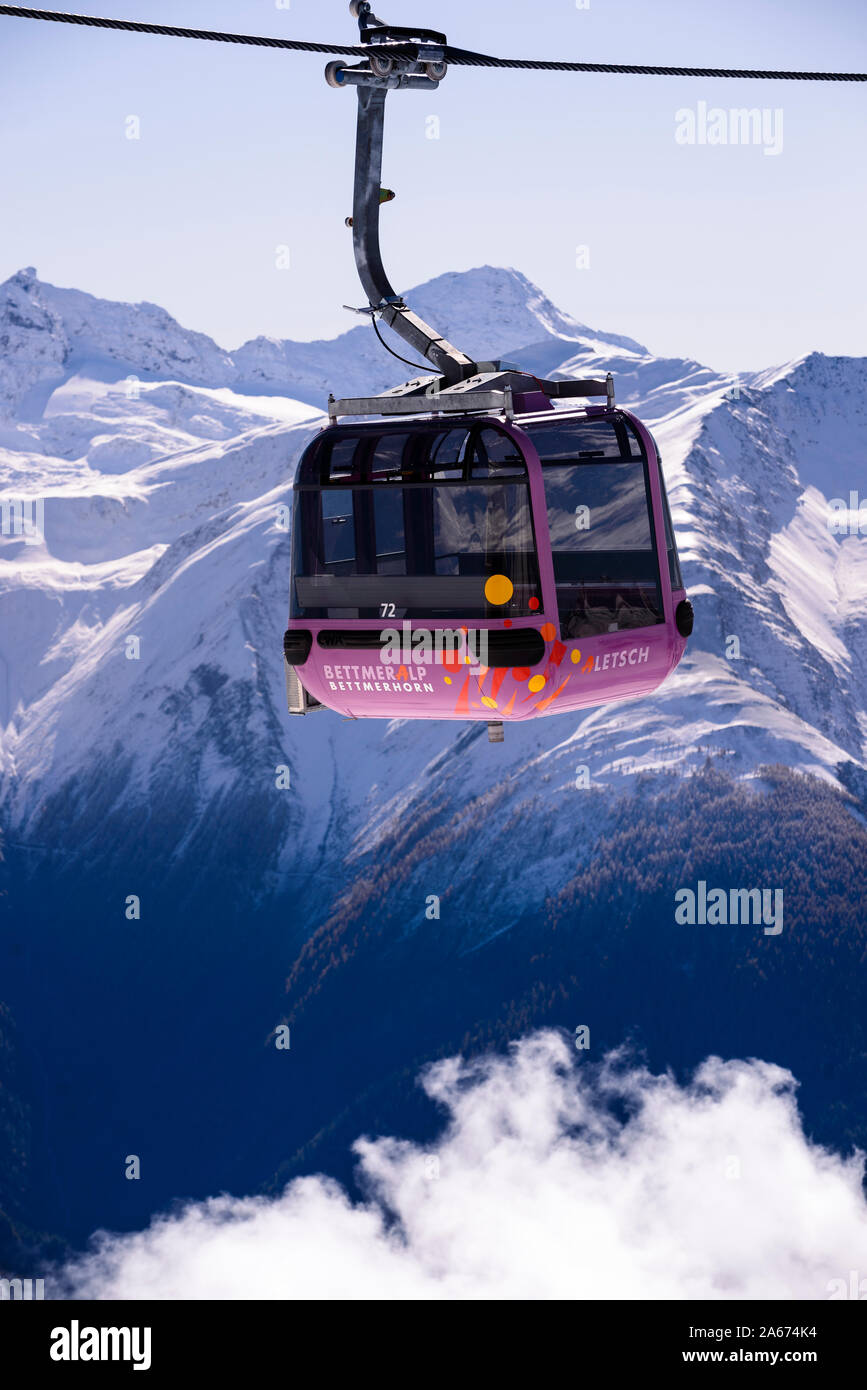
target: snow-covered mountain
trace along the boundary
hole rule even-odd
[[[20,1271],[25,1227],[82,1242],[96,1225],[136,1226],[175,1197],[246,1190],[314,1164],[339,1173],[356,1134],[424,1131],[413,1080],[422,1062],[447,1050],[500,1045],[533,1027],[592,1023],[595,1045],[617,1047],[636,1025],[662,1068],[720,1055],[768,1057],[794,1069],[826,1142],[863,1144],[863,908],[858,904],[867,802],[867,536],[829,529],[829,502],[864,486],[866,361],[810,356],[736,384],[694,361],[658,359],[635,341],[583,327],[516,272],[485,267],[411,291],[413,307],[475,354],[515,358],[540,374],[615,373],[618,400],[640,411],[660,442],[697,627],[678,671],[652,699],[508,726],[504,745],[489,745],[483,726],[288,717],[281,654],[288,595],[289,539],[284,513],[297,456],[321,423],[326,393],[380,390],[401,377],[366,326],[328,343],[253,342],[230,354],[153,306],[116,305],[42,283],[28,270],[0,286],[0,625],[0,1006],[7,1118],[0,1114],[0,1153],[17,1156],[0,1196],[0,1264]],[[781,937],[674,929],[672,888],[718,874],[720,882],[784,884],[787,928]],[[43,535],[14,534],[14,505],[28,501],[43,511]],[[121,1180],[123,1154],[144,1153],[147,1182]],[[282,1015],[291,1020],[292,1050],[278,1053],[268,1041]],[[772,762],[819,775],[817,781],[757,769]],[[427,895],[441,896],[442,916],[426,920]],[[684,781],[712,756],[718,769]]]
[[[37,421],[57,389],[75,377],[116,383],[125,374],[146,381],[172,380],[206,388],[232,387],[247,394],[283,394],[320,407],[338,378],[342,394],[383,389],[394,383],[394,361],[385,354],[369,327],[357,327],[335,341],[295,342],[259,337],[229,354],[203,334],[183,329],[166,311],[153,304],[118,304],[39,282],[35,269],[26,267],[0,286],[0,347],[0,418]],[[557,308],[519,272],[486,267],[463,275],[443,275],[412,292],[415,311],[435,320],[440,331],[469,348],[477,360],[497,358],[526,345],[550,346],[562,359],[569,344],[616,346],[643,356],[646,350],[626,337],[597,334]]]
[[[432,779],[448,781],[456,808],[487,786],[515,806],[542,795],[555,823],[562,804],[575,816],[574,766],[588,765],[593,785],[622,787],[624,776],[668,766],[683,771],[717,753],[743,776],[776,761],[833,779],[867,764],[867,537],[831,533],[828,503],[857,487],[864,455],[867,360],[812,356],[737,383],[691,361],[658,359],[630,339],[588,329],[560,311],[516,271],[486,268],[437,279],[411,293],[412,306],[476,354],[518,358],[530,370],[574,374],[613,370],[620,401],[640,411],[659,439],[697,628],[679,671],[653,699],[509,727],[503,748],[481,746],[475,729],[453,724],[347,723],[329,715],[292,722],[285,712],[280,643],[287,605],[288,537],[283,512],[298,454],[319,424],[326,391],[379,390],[401,371],[362,327],[328,343],[251,342],[230,354],[152,305],[119,305],[44,284],[28,269],[0,286],[1,493],[44,502],[44,542],[7,535],[0,546],[0,700],[4,825],[10,840],[55,845],[96,858],[125,845],[140,807],[153,824],[165,808],[163,853],[180,855],[196,825],[213,825],[206,853],[222,854],[245,815],[261,826],[260,871],[281,872],[333,859],[335,816],[341,825],[340,858],[362,852],[425,802]],[[292,768],[292,795],[274,790],[274,769],[284,762]],[[139,657],[127,657],[129,637],[137,637]]]

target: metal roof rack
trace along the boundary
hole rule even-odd
[[[615,407],[614,382],[610,373],[603,379],[545,381],[518,370],[500,368],[499,363],[482,364],[492,370],[482,371],[471,378],[450,385],[442,378],[418,377],[378,396],[336,399],[332,394],[328,400],[329,421],[334,424],[340,416],[435,414],[439,413],[502,412],[509,420],[517,413],[535,408],[527,398],[543,396],[558,400],[605,396],[609,410]]]
[[[447,412],[465,414],[475,411],[490,413],[504,412],[509,418],[514,412],[512,388],[508,387],[503,391],[481,391],[473,395],[468,401],[466,397],[452,397],[442,392],[432,392],[430,396],[420,398],[416,396],[394,398],[380,397],[334,399],[330,397],[328,403],[328,415],[333,422],[340,416],[377,415],[403,415]]]

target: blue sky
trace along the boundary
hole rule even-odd
[[[691,80],[453,69],[437,92],[390,95],[383,180],[399,194],[383,211],[383,246],[392,280],[400,290],[447,270],[488,263],[515,266],[540,285],[558,305],[594,326],[635,336],[659,354],[691,355],[722,370],[754,369],[812,350],[866,354],[863,153],[867,131],[867,85]],[[340,305],[362,303],[344,219],[351,207],[355,96],[324,85],[324,58],[0,19],[3,49],[0,141],[7,209],[0,228],[0,279],[31,263],[45,279],[112,298],[153,301],[231,349],[253,335],[312,339],[354,326]],[[378,0],[376,11],[394,23],[423,22],[445,30],[453,44],[513,56],[570,57],[605,61],[867,70],[867,25],[860,0],[731,0],[723,5],[694,0],[593,0],[582,10],[571,0],[436,0]],[[356,37],[346,0],[176,0],[78,0],[77,11],[349,43]],[[711,107],[782,109],[782,150],[769,156],[760,145],[683,145],[675,140],[676,112]],[[289,269],[277,269],[277,246],[290,247]],[[126,138],[130,115],[140,118],[140,139]],[[431,115],[439,117],[439,139],[426,138]],[[578,268],[578,246],[589,248],[589,268]]]

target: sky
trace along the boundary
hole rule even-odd
[[[398,195],[382,212],[384,262],[399,291],[448,271],[484,264],[515,266],[561,307],[594,328],[633,336],[660,355],[691,356],[722,371],[755,370],[816,350],[832,354],[866,354],[863,151],[867,132],[867,84],[784,83],[515,72],[454,68],[435,92],[389,95],[383,182]],[[323,80],[325,57],[83,29],[0,16],[0,148],[6,197],[0,232],[0,280],[29,264],[46,280],[117,300],[154,302],[231,350],[250,337],[328,338],[358,323],[341,306],[363,304],[344,218],[351,211],[355,93],[330,89]],[[459,46],[501,54],[623,62],[867,71],[867,25],[861,0],[731,0],[724,5],[697,0],[527,0],[376,0],[381,17],[397,24],[428,23]],[[69,0],[78,12],[346,43],[358,37],[345,0]],[[682,142],[703,102],[706,108],[766,110],[767,134],[755,144]]]

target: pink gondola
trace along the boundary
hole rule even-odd
[[[332,62],[325,72],[331,86],[358,88],[358,132],[352,229],[357,268],[370,303],[360,312],[385,322],[431,362],[438,375],[419,377],[380,396],[329,401],[329,423],[303,453],[295,478],[290,613],[284,644],[288,705],[294,715],[328,708],[348,717],[484,720],[493,741],[501,741],[504,724],[650,693],[678,665],[694,616],[683,586],[658,451],[650,433],[635,416],[615,405],[613,379],[542,381],[510,363],[473,361],[420,320],[395,293],[383,270],[379,246],[380,177],[385,96],[391,87],[434,89],[445,74],[444,35],[419,30],[406,57],[408,31],[389,30],[362,1],[354,6],[365,44],[381,45],[382,56],[351,68]]]

